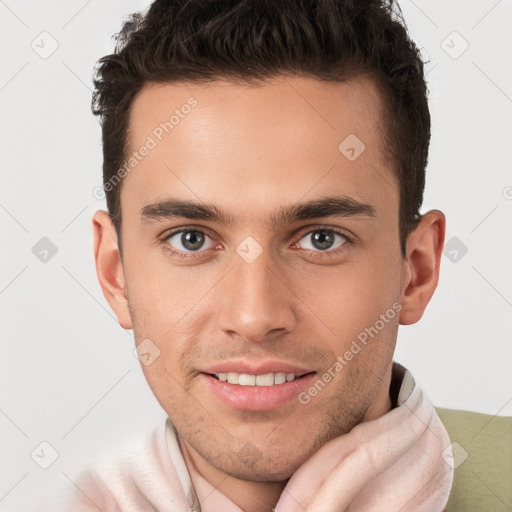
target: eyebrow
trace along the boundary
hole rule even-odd
[[[362,217],[370,219],[377,219],[376,210],[372,205],[358,201],[349,197],[326,197],[303,203],[298,203],[285,206],[278,209],[269,216],[269,227],[275,227],[292,223],[302,220],[324,217]],[[176,218],[182,218],[194,220],[207,220],[231,227],[237,226],[235,217],[212,204],[201,203],[169,197],[161,201],[145,205],[141,210],[141,222],[145,224]]]

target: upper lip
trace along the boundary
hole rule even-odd
[[[243,360],[230,360],[216,363],[206,366],[200,369],[201,372],[211,374],[225,373],[232,372],[242,374],[259,375],[271,373],[293,373],[297,375],[301,375],[313,372],[313,370],[293,364],[276,360],[267,360],[258,362]]]

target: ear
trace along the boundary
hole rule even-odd
[[[444,214],[438,210],[432,210],[421,216],[418,226],[409,234],[406,245],[406,256],[403,262],[401,303],[402,307],[400,314],[400,324],[407,325],[416,323],[420,320],[438,284],[443,245],[445,236],[446,220]]]
[[[107,212],[99,210],[93,215],[93,248],[98,280],[105,297],[118,319],[121,326],[125,329],[132,329],[132,324],[129,312],[125,277],[122,262],[119,251],[117,237],[114,226]]]

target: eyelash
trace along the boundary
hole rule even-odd
[[[293,245],[297,244],[305,235],[320,231],[328,231],[336,234],[344,238],[347,241],[339,247],[333,250],[319,251],[306,250],[311,253],[313,257],[318,257],[322,258],[338,256],[349,248],[354,244],[354,240],[343,231],[326,226],[318,226],[317,228],[302,231],[298,234],[299,238]],[[177,256],[182,259],[203,257],[206,251],[202,250],[197,251],[185,252],[174,249],[168,242],[169,238],[179,233],[190,231],[198,232],[207,236],[215,241],[213,236],[204,230],[193,227],[189,227],[185,226],[164,234],[160,241],[163,246],[164,250],[174,256]]]

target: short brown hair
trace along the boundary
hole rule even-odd
[[[392,1],[366,0],[155,0],[145,12],[132,14],[116,37],[117,43],[114,53],[100,59],[95,70],[92,112],[100,117],[103,142],[103,181],[106,185],[124,163],[128,150],[128,135],[130,108],[136,95],[146,82],[205,81],[223,79],[248,82],[288,74],[340,82],[363,75],[371,77],[381,89],[385,114],[381,128],[385,151],[399,185],[400,194],[399,225],[401,253],[404,257],[407,237],[417,223],[422,202],[430,137],[430,117],[422,59],[419,50],[408,35],[400,8]],[[108,211],[116,230],[122,255],[120,194],[123,181],[119,185],[105,189]]]

